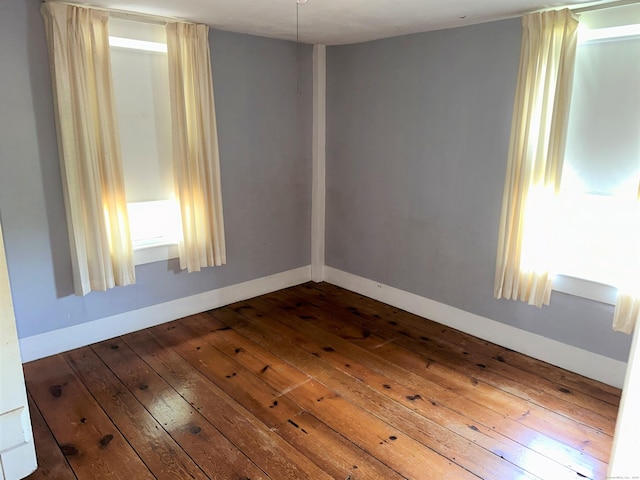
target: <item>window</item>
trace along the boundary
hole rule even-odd
[[[616,300],[616,290],[608,285],[624,285],[638,273],[640,252],[640,220],[638,209],[638,192],[640,177],[640,63],[640,10],[637,5],[583,13],[580,17],[580,24],[565,158],[562,179],[557,237],[559,246],[554,264],[556,273],[561,275],[554,282],[554,289],[614,304]]]
[[[111,17],[109,21],[111,63],[116,112],[119,130],[130,227],[136,264],[148,263],[178,256],[177,244],[180,237],[180,213],[174,194],[173,161],[168,63],[166,45],[165,25],[145,23]]]
[[[172,216],[165,208],[173,192],[178,200],[181,220],[175,225],[179,238],[180,268],[192,272],[226,263],[219,159],[208,33],[208,25],[167,21],[164,31],[138,22],[113,20],[111,39],[109,33],[109,14],[105,11],[54,2],[44,2],[42,8],[50,59],[60,157],[75,293],[80,295],[135,283],[134,255],[128,218],[129,202],[157,209],[157,215],[141,214],[142,219],[160,218],[170,224]],[[135,239],[139,251],[152,245],[171,245],[173,235],[164,235],[164,228],[135,228],[143,237]],[[121,129],[125,137],[125,167],[120,158]],[[133,55],[126,47],[145,52],[143,56]],[[153,37],[164,33],[166,40],[157,42]],[[118,85],[114,87],[110,70],[114,70]],[[168,168],[165,155],[170,153],[172,168]],[[110,42],[115,52],[112,68]],[[170,137],[174,143],[171,148],[167,142]],[[115,90],[121,91],[116,102]]]

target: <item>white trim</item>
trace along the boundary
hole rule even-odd
[[[605,304],[615,305],[617,301],[618,289],[612,286],[566,275],[556,275],[553,281],[552,290],[597,301]]]
[[[640,445],[640,397],[640,324],[635,329],[631,347],[629,361],[618,414],[607,478],[614,479],[627,479],[640,478],[640,457],[638,453],[638,445]]]
[[[314,45],[313,50],[313,129],[312,152],[312,194],[311,251],[312,281],[319,282],[324,281],[325,231],[325,201],[326,189],[325,174],[326,152],[326,47],[322,45]]]
[[[134,257],[134,266],[161,261],[167,261],[171,259],[180,257],[177,243],[160,243],[162,244],[147,245],[134,247],[133,251]]]
[[[448,326],[491,342],[610,385],[621,388],[625,377],[626,363],[575,347],[529,332],[423,297],[330,267],[325,266],[325,280],[328,282]]]
[[[623,385],[627,364],[623,362],[581,349],[522,330],[374,281],[325,266],[325,281],[364,295],[497,344],[619,388]],[[19,340],[23,362],[31,361],[198,313],[303,283],[311,279],[311,265],[230,286],[69,327],[25,338]]]
[[[30,428],[27,428],[30,424],[29,412],[25,405],[21,406],[13,410],[6,412],[0,413],[0,432],[3,432],[0,436],[0,456],[7,451],[11,450],[32,441],[32,432]]]
[[[112,47],[117,47],[126,49],[130,49],[160,53],[167,53],[167,44],[165,43],[146,41],[128,38],[109,36],[109,45]]]
[[[311,277],[311,266],[306,266],[292,270],[179,299],[72,326],[24,338],[19,340],[23,362],[27,362],[84,346],[205,311],[307,282]]]
[[[21,479],[34,472],[38,467],[36,458],[35,445],[32,439],[28,442],[3,453],[0,458],[0,479],[6,480]]]
[[[640,35],[640,25],[636,24],[632,24],[630,25],[624,25],[605,28],[594,29],[584,28],[578,30],[578,44],[622,38],[634,37]]]
[[[22,367],[9,277],[6,259],[2,228],[0,224],[0,479],[12,480],[25,477],[37,468],[37,462]]]

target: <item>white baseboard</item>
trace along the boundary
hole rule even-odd
[[[479,316],[454,307],[330,267],[325,266],[323,270],[326,281],[483,339],[621,389],[628,364]],[[89,322],[24,338],[19,340],[23,363],[73,349],[198,313],[303,283],[311,280],[311,266],[300,268],[183,298],[131,311]]]
[[[627,367],[626,363],[575,347],[523,330],[420,296],[330,267],[324,266],[325,281],[456,329],[480,338],[607,384],[622,388]]]
[[[19,340],[23,362],[27,362],[91,344],[198,313],[303,283],[311,280],[311,266],[306,266],[292,270],[183,298],[135,310],[89,322],[24,338]]]

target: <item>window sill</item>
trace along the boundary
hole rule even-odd
[[[166,261],[174,258],[178,258],[179,255],[178,250],[178,245],[175,243],[159,243],[151,244],[136,246],[134,246],[134,263],[136,266],[160,261]]]
[[[564,275],[556,275],[553,281],[552,290],[597,301],[605,304],[615,305],[617,300],[618,289],[612,286]]]

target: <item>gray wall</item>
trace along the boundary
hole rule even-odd
[[[219,137],[228,265],[190,274],[180,272],[176,261],[137,266],[137,284],[81,297],[74,296],[58,159],[46,45],[39,0],[1,0],[0,5],[0,210],[18,329],[21,338],[85,322],[307,265],[310,261],[311,133],[311,51],[308,46],[301,51],[302,96],[298,97],[296,86],[296,46],[292,43],[212,30],[210,38]]]
[[[327,48],[327,156],[326,261],[328,265],[528,331],[619,360],[627,361],[630,337],[611,331],[613,306],[554,292],[549,306],[540,309],[518,302],[492,299],[498,227],[520,47],[520,19],[499,22],[388,39],[362,44]]]

